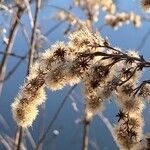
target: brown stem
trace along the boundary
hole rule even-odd
[[[19,134],[17,146],[16,150],[21,150],[21,145],[23,133],[23,128],[21,127],[18,128],[20,129],[16,132],[20,132],[17,134]]]
[[[92,53],[88,53],[81,55],[85,57],[90,56],[94,57],[98,56],[102,56],[110,58],[113,58],[125,60],[133,60],[139,62],[140,62],[141,65],[143,65],[143,67],[150,67],[150,62],[145,60],[142,56],[138,58],[139,57],[136,57],[130,56],[122,52],[119,54],[110,54],[103,52],[96,52]],[[112,47],[108,46],[99,46],[101,45],[97,46],[98,47],[102,47],[114,50],[114,51],[118,51],[118,50]]]
[[[82,146],[82,150],[88,150],[89,138],[89,133],[90,121],[88,117],[87,118],[87,114],[85,114],[85,117],[83,123],[83,139],[82,143],[83,141]]]
[[[14,66],[7,74],[3,80],[4,81],[0,81],[0,82],[4,82],[10,78],[15,72],[22,62],[26,59],[27,55],[26,53],[23,57],[22,55],[22,59],[21,57],[20,59]]]
[[[141,51],[148,39],[150,35],[150,27],[143,37],[140,43],[136,49],[139,51]]]
[[[14,42],[17,32],[17,27],[20,19],[23,13],[24,9],[20,6],[19,5],[16,16],[13,18],[13,22],[11,27],[9,36],[8,40],[9,40],[7,45],[4,51],[4,53],[0,66],[0,81],[4,81],[3,80],[5,76],[6,69],[9,55],[7,54],[10,54],[13,46]],[[0,95],[2,90],[3,84],[3,82],[1,82],[0,85]]]
[[[36,7],[34,19],[34,26],[33,27],[31,40],[29,52],[29,59],[28,63],[27,76],[29,73],[30,68],[33,63],[34,54],[35,50],[35,41],[36,35],[37,21],[39,9],[41,4],[41,0],[37,0],[36,3]],[[20,150],[21,143],[22,141],[22,137],[23,131],[22,127],[19,127],[19,137],[17,146],[17,150]]]
[[[24,57],[25,56],[21,56],[14,53],[8,53],[6,54],[12,56],[16,58],[23,59]],[[5,52],[0,51],[0,55],[5,55]]]
[[[37,22],[38,15],[41,3],[41,0],[37,0],[36,3],[36,7],[34,19],[34,26],[33,27],[31,39],[29,53],[29,57],[28,68],[31,68],[30,67],[33,63],[34,60],[35,46],[36,41],[35,43],[36,36]],[[29,69],[28,69],[28,73],[29,73]]]

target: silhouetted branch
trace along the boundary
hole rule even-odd
[[[103,56],[109,58],[113,58],[123,60],[131,60],[140,62],[140,64],[144,67],[150,67],[150,62],[145,60],[143,57],[144,56],[138,57],[140,58],[136,57],[130,56],[122,52],[117,49],[110,46],[103,46],[99,45],[96,47],[102,47],[110,49],[115,51],[119,51],[117,52],[121,54],[109,54],[104,52],[100,52],[90,53],[89,54],[87,53],[82,56],[88,57],[86,56],[93,56],[91,57],[95,56],[93,57],[99,56]]]
[[[37,0],[36,2],[35,0],[36,6],[36,7],[34,19],[34,27],[33,25],[31,40],[29,52],[29,58],[28,65],[27,74],[29,74],[29,72],[30,68],[33,63],[35,48],[35,37],[36,39],[35,35],[36,37],[37,22],[38,15],[41,4],[41,0]],[[20,146],[22,141],[22,134],[23,130],[22,127],[19,127],[19,138],[17,146],[17,150],[20,150]]]
[[[37,20],[40,7],[41,3],[41,0],[37,0],[36,3],[36,7],[34,19],[34,26],[32,32],[31,40],[29,52],[29,59],[28,68],[30,68],[30,67],[33,63],[34,59],[35,47],[36,31],[37,27]]]
[[[7,55],[13,56],[13,57],[21,59],[24,59],[24,56],[21,56],[17,54],[13,53],[7,53]],[[5,52],[0,51],[1,56],[2,55],[5,55]]]
[[[8,45],[7,43],[6,47],[4,51],[4,54],[1,62],[0,69],[0,81],[1,81],[4,79],[7,65],[8,57],[10,56],[7,54],[11,53],[11,52],[13,45],[17,32],[17,27],[20,19],[23,13],[24,10],[25,9],[20,6],[18,6],[18,9],[15,17],[14,18],[10,31],[8,41]],[[0,85],[0,94],[1,94],[3,83],[4,82],[1,82]]]
[[[27,53],[24,57],[23,55],[22,57],[15,65],[7,74],[3,80],[4,81],[0,81],[0,82],[4,82],[10,78],[15,72],[22,62],[23,61],[27,58]]]
[[[138,51],[142,51],[141,50],[144,46],[146,42],[150,35],[150,29],[148,29],[148,30],[144,35],[141,41],[140,42],[140,43],[137,48]]]

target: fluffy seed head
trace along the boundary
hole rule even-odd
[[[150,0],[141,0],[141,5],[144,11],[146,12],[150,12]]]
[[[126,150],[132,149],[134,145],[138,143],[140,141],[142,134],[143,121],[141,116],[140,115],[136,115],[132,116],[132,114],[130,117],[129,113],[126,118],[121,120],[120,121],[116,127],[115,128],[115,132],[117,137],[116,137],[121,148],[121,149]]]
[[[146,84],[146,85],[142,87],[139,93],[139,96],[145,99],[146,99],[150,100],[150,84]]]
[[[71,51],[75,54],[76,53],[86,52],[85,51],[87,52],[102,51],[102,48],[98,47],[98,45],[104,45],[104,41],[105,43],[104,39],[101,38],[98,34],[99,33],[91,33],[88,28],[85,28],[85,29],[75,32],[71,34],[70,35],[69,37],[70,41],[69,43],[70,47],[74,47],[74,51]]]
[[[25,99],[18,99],[18,100],[16,99],[14,103],[11,104],[13,105],[11,105],[13,117],[16,122],[18,126],[20,126],[24,128],[30,127],[35,119],[38,113],[37,107],[36,106],[31,104],[29,106],[29,101],[31,100]]]
[[[48,88],[50,88],[52,90],[59,90],[63,88],[66,84],[66,70],[64,65],[63,64],[57,67],[51,71],[48,72],[45,76],[45,82]]]
[[[90,97],[92,98],[87,98],[85,99],[86,105],[86,109],[93,114],[96,114],[102,111],[103,109],[103,101],[98,97]]]

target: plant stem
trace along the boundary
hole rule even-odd
[[[34,27],[33,25],[31,40],[29,52],[29,59],[28,64],[27,75],[29,74],[30,68],[33,63],[34,59],[33,61],[34,56],[35,48],[36,31],[37,27],[37,23],[38,13],[40,8],[41,2],[41,0],[37,0],[36,3],[36,7],[34,19]],[[22,140],[23,128],[21,127],[19,127],[19,137],[17,146],[17,150],[20,150]]]
[[[19,134],[17,146],[17,149],[15,150],[21,150],[21,145],[23,133],[23,128],[21,127],[19,127],[19,132],[18,130]]]
[[[83,141],[82,146],[82,150],[88,150],[89,138],[89,134],[90,120],[88,118],[86,113],[85,112],[85,117],[83,123],[83,139],[82,143]]]
[[[38,15],[41,3],[41,0],[37,0],[36,3],[36,7],[34,19],[34,26],[33,26],[31,39],[29,53],[29,57],[28,68],[29,68],[30,68],[33,63],[34,59],[35,50],[36,38],[37,23],[37,21]],[[29,73],[29,69],[28,70],[28,74]]]
[[[4,53],[0,66],[0,81],[4,81],[2,80],[4,79],[7,66],[8,59],[9,55],[11,52],[14,42],[17,32],[17,27],[20,19],[23,13],[24,9],[22,7],[18,7],[17,13],[15,17],[13,18],[13,22],[11,27],[8,40],[8,45],[7,43],[6,47],[4,51]],[[0,95],[1,93],[3,85],[3,82],[1,82],[0,85]]]

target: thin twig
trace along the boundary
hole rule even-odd
[[[89,120],[86,113],[85,112],[85,117],[83,121],[83,139],[82,143],[83,141],[82,146],[82,150],[88,150],[89,138],[89,133],[90,121],[92,120]]]
[[[27,11],[29,18],[30,21],[29,21],[32,28],[34,27],[34,22],[31,10],[30,4],[28,0],[24,0],[25,6],[26,4]]]
[[[13,46],[14,42],[17,32],[17,27],[20,19],[23,13],[24,10],[25,9],[20,6],[18,6],[17,14],[16,15],[13,20],[12,26],[11,27],[9,36],[8,41],[8,43],[4,51],[5,54],[3,56],[0,67],[0,81],[2,81],[4,79],[7,65],[9,55],[7,54],[10,54]],[[1,82],[0,85],[0,93],[1,95],[3,84],[3,82]]]
[[[1,145],[2,143],[4,147],[8,150],[12,150],[10,145],[9,144],[1,134],[0,135],[0,139]]]
[[[64,21],[61,21],[56,24],[45,33],[44,36],[48,36],[50,33],[54,32],[54,30],[58,28],[58,27],[64,23]]]
[[[143,65],[143,67],[150,67],[150,61],[146,61],[143,57],[136,57],[130,56],[125,53],[121,52],[120,54],[110,54],[103,52],[96,52],[92,53],[87,53],[82,55],[86,57],[90,56],[94,57],[98,56],[102,56],[106,57],[106,56],[110,58],[116,58],[117,59],[118,58],[124,60],[132,60],[140,62],[141,65]],[[120,51],[118,50],[117,49],[110,46],[103,46],[99,45],[96,47],[102,47],[110,49],[117,51]]]
[[[36,7],[34,19],[34,27],[33,25],[31,40],[29,52],[29,59],[28,63],[27,76],[29,73],[30,68],[33,63],[34,54],[35,50],[35,41],[36,35],[37,21],[39,11],[41,4],[41,0],[37,0],[36,3]],[[23,131],[22,127],[19,127],[19,138],[17,146],[17,150],[20,150],[20,148],[22,140],[22,135]]]
[[[30,39],[27,31],[25,27],[25,25],[20,22],[21,29],[24,36],[26,40],[28,46],[30,43]]]
[[[22,140],[23,128],[21,127],[19,127],[19,135],[18,139],[17,148],[16,150],[21,150],[21,144]]]
[[[132,90],[134,91],[131,92],[134,92],[133,96],[135,96],[146,84],[150,84],[150,80],[144,80],[139,86]]]
[[[10,78],[15,72],[22,62],[23,61],[26,59],[28,54],[26,54],[23,56],[24,57],[20,59],[15,65],[7,74],[3,80],[4,81],[0,81],[0,82],[4,82]]]
[[[13,53],[8,53],[6,54],[12,56],[16,58],[23,59],[24,57],[25,56],[21,56],[17,54]],[[5,55],[5,52],[0,51],[1,56],[2,55]]]
[[[29,59],[28,68],[31,68],[29,67],[32,65],[34,60],[35,46],[36,33],[37,25],[37,20],[39,11],[41,4],[41,0],[37,0],[36,3],[36,7],[34,19],[34,26],[32,32],[31,40],[29,54]],[[29,72],[30,69],[28,69],[28,74]]]
[[[139,51],[141,51],[145,44],[150,35],[150,29],[148,29],[148,30],[143,37],[140,43],[136,49]]]

